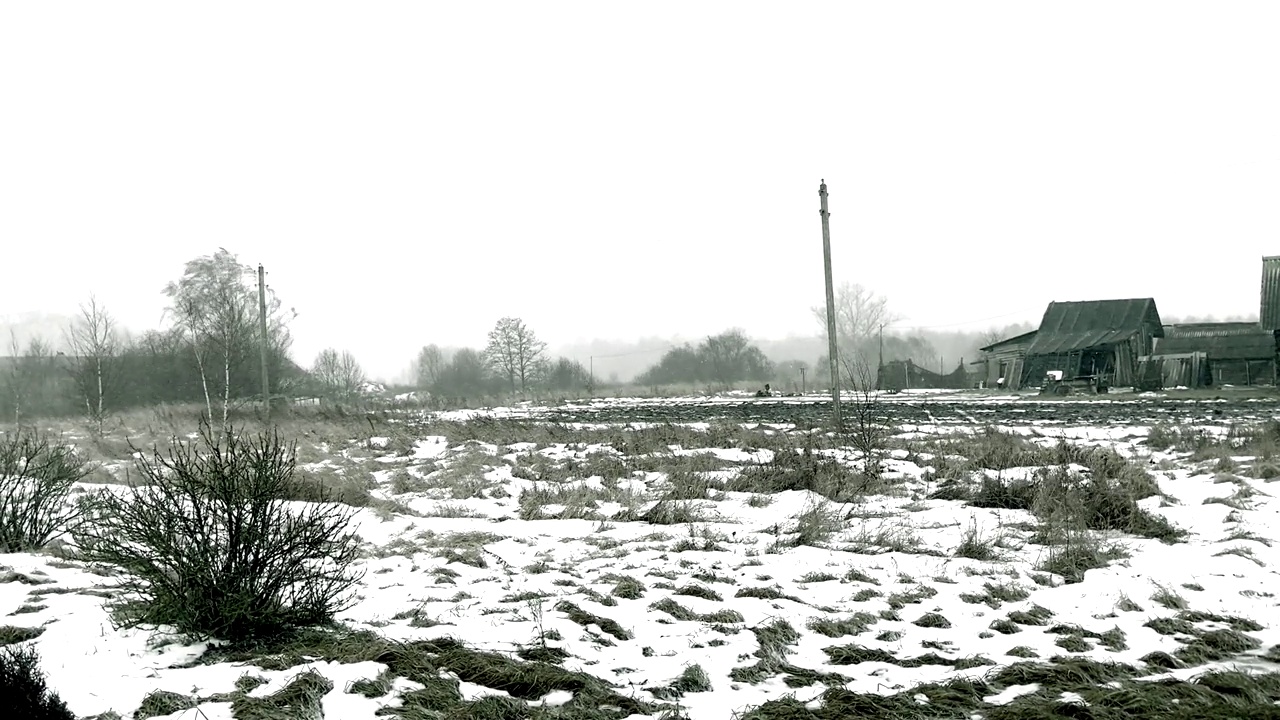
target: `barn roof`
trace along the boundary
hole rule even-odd
[[[1272,359],[1276,353],[1276,343],[1273,335],[1258,324],[1233,322],[1229,323],[1201,323],[1165,326],[1165,337],[1157,342],[1154,352],[1159,355],[1204,352],[1209,359],[1231,360],[1254,359]]]
[[[1078,351],[1125,341],[1141,330],[1144,324],[1149,323],[1154,327],[1154,334],[1158,337],[1164,335],[1154,299],[1150,298],[1063,302],[1051,302],[1046,310],[1034,341],[1028,350],[1028,356]]]
[[[1215,337],[1233,335],[1249,335],[1261,333],[1268,334],[1257,322],[1206,322],[1204,323],[1186,323],[1167,325],[1163,327],[1165,337]]]
[[[998,341],[978,349],[982,352],[989,352],[1004,345],[1022,342],[1030,342],[1036,334],[1038,330],[1031,330],[1031,331]]]

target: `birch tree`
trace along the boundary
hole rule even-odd
[[[109,409],[107,399],[108,393],[113,392],[121,343],[114,318],[97,301],[95,297],[90,296],[88,303],[80,305],[80,316],[71,322],[64,331],[66,343],[71,355],[69,369],[81,397],[85,404],[86,415],[95,423],[100,434]]]
[[[258,332],[258,302],[254,269],[238,262],[234,254],[221,247],[215,254],[188,261],[182,278],[167,285],[164,292],[171,302],[169,310],[177,327],[184,333],[196,360],[207,411],[211,422],[215,416],[215,397],[220,408],[222,428],[227,431],[232,398],[233,376],[260,350]],[[274,293],[269,293],[267,300],[270,349],[281,351],[287,346],[286,314],[281,311],[281,303]]]

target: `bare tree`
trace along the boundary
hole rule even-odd
[[[461,348],[451,353],[451,357],[442,370],[441,377],[434,391],[451,398],[461,398],[486,396],[494,392],[493,378],[483,354],[471,348]]]
[[[99,435],[108,412],[107,397],[116,376],[117,359],[121,345],[114,318],[91,295],[88,304],[80,306],[80,316],[71,322],[64,331],[66,342],[71,354],[69,370],[84,402],[87,416],[96,423]]]
[[[10,329],[10,364],[4,376],[7,398],[12,404],[14,423],[21,423],[24,416],[37,414],[49,410],[52,391],[54,356],[52,347],[40,337],[32,337],[25,348],[21,347],[16,333]]]
[[[888,325],[901,319],[890,311],[887,300],[859,284],[844,282],[836,289],[835,298],[836,325],[838,346],[841,354],[862,356],[867,354],[882,325]],[[825,305],[812,307],[812,313],[826,333],[827,315]]]
[[[357,397],[366,380],[363,370],[352,354],[346,350],[341,353],[329,347],[319,353],[312,368],[312,375],[322,386],[329,397],[342,400],[349,401]]]
[[[556,391],[576,390],[583,389],[590,391],[591,379],[588,369],[577,360],[561,357],[552,362],[547,362],[541,376],[549,389]]]
[[[986,347],[1001,341],[1003,338],[1001,332],[995,329],[989,329],[980,333],[978,340],[980,344],[979,347]]]
[[[534,376],[546,349],[546,344],[537,338],[521,319],[512,317],[504,317],[498,321],[488,336],[488,344],[484,352],[485,361],[495,372],[508,380],[513,392],[518,388],[522,393],[526,390],[528,383]]]
[[[11,404],[14,423],[20,423],[27,393],[27,385],[23,376],[23,368],[21,356],[21,348],[15,331],[11,327],[10,332],[9,363],[5,369],[4,378],[6,400]]]
[[[418,388],[428,389],[439,386],[447,361],[441,349],[436,344],[430,344],[421,349],[415,362],[415,377]]]
[[[733,383],[742,380],[752,380],[763,381],[771,375],[773,370],[772,365],[759,349],[751,343],[744,331],[736,327],[718,335],[708,337],[699,347],[713,379],[726,389],[732,387]]]

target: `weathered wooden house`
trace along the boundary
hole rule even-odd
[[[972,364],[977,366],[979,380],[985,388],[1003,388],[1015,390],[1020,388],[1023,365],[1026,354],[1035,338],[1037,331],[1033,330],[980,348],[981,358]]]
[[[958,367],[949,374],[942,374],[931,371],[916,364],[911,359],[890,361],[880,366],[877,375],[877,390],[930,389],[969,389],[971,381],[962,361]]]
[[[1184,386],[1191,387],[1228,384],[1237,385],[1273,384],[1276,376],[1276,344],[1274,334],[1251,322],[1226,322],[1169,325],[1164,327],[1164,336],[1156,341],[1154,348],[1154,361],[1167,365],[1187,366],[1185,371],[1176,372],[1178,383],[1170,385],[1175,373],[1162,371],[1162,387]]]
[[[1163,336],[1163,327],[1153,298],[1123,299],[1050,303],[1025,357],[1020,383],[1023,387],[1039,385],[1049,371],[1061,371],[1063,380],[1070,381],[1089,379],[1101,381],[1109,386],[1133,386],[1138,377],[1139,358],[1152,354],[1155,339]]]

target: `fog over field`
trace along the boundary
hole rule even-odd
[[[1280,717],[1280,212],[1280,3],[1156,1],[686,2],[169,2],[0,2],[0,717],[39,720],[1050,720],[1227,720]]]
[[[887,299],[895,317],[887,333],[975,331],[1037,321],[1050,301],[1154,296],[1168,317],[1256,314],[1257,258],[1276,252],[1280,99],[1266,91],[1280,51],[1271,40],[1280,9],[1257,1],[1221,8],[1185,3],[1074,4],[1070,12],[1013,2],[867,6],[820,2],[782,9],[715,2],[623,8],[581,2],[472,4],[222,4],[215,13],[141,1],[121,6],[16,4],[0,9],[0,65],[7,112],[0,114],[0,229],[9,273],[0,287],[0,315],[74,315],[91,294],[134,334],[170,323],[162,291],[193,260],[225,247],[251,269],[261,264],[291,320],[294,359],[307,367],[326,348],[352,352],[371,376],[393,381],[425,345],[480,348],[499,317],[521,317],[554,352],[580,360],[593,339],[630,343],[645,338],[700,340],[734,327],[760,342],[821,334],[809,311],[824,298],[817,184],[829,183],[834,276]],[[622,377],[644,368],[638,358],[605,363]],[[947,366],[966,349],[937,346]]]

